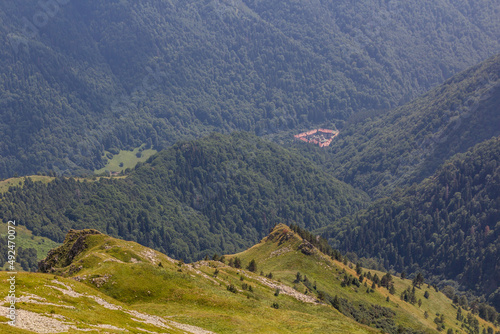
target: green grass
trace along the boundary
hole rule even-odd
[[[220,272],[218,277],[223,277],[222,286],[193,273],[187,265],[179,266],[170,262],[164,255],[157,253],[158,259],[164,267],[152,266],[149,262],[120,264],[112,261],[102,262],[108,255],[120,260],[134,258],[145,259],[142,246],[132,243],[127,243],[103,236],[91,236],[92,240],[99,240],[92,250],[93,255],[100,251],[101,265],[86,272],[91,275],[106,272],[113,272],[114,280],[103,286],[101,291],[127,304],[136,305],[143,311],[154,310],[154,314],[162,316],[176,315],[173,320],[198,326],[220,333],[294,333],[297,327],[302,327],[304,333],[333,333],[342,328],[343,332],[360,333],[373,332],[362,327],[325,306],[306,306],[291,297],[283,296],[279,297],[280,309],[276,310],[270,307],[275,298],[272,289],[259,283],[251,278],[253,274],[247,273],[245,283],[251,281],[255,293],[231,293],[225,288],[228,282],[240,288],[242,283],[236,270],[227,266],[219,268]],[[209,275],[213,274],[214,268],[202,265],[201,270]],[[326,328],[336,323],[336,330]],[[213,265],[219,264],[212,261]],[[80,260],[85,261],[85,257]]]
[[[443,295],[432,290],[428,300],[422,297],[426,286],[416,292],[423,302],[421,309],[399,300],[399,293],[409,285],[411,281],[395,278],[397,291],[390,302],[386,302],[387,290],[379,287],[374,293],[367,294],[362,286],[357,292],[351,287],[341,288],[339,279],[343,270],[354,275],[354,270],[317,252],[312,255],[304,255],[297,248],[302,241],[296,234],[286,240],[281,237],[286,226],[280,225],[275,231],[275,238],[266,240],[244,252],[226,257],[240,256],[245,266],[254,258],[259,266],[256,274],[213,261],[203,261],[192,264],[182,264],[158,252],[151,250],[136,243],[115,239],[103,234],[86,236],[86,249],[74,258],[71,265],[83,268],[70,278],[44,274],[18,273],[17,290],[20,295],[31,293],[44,298],[49,302],[71,306],[75,309],[29,303],[21,304],[22,308],[33,312],[62,315],[70,322],[84,328],[99,324],[107,324],[138,333],[137,327],[156,332],[165,332],[152,325],[139,323],[125,310],[134,310],[185,324],[193,325],[218,333],[376,333],[380,331],[356,322],[340,313],[330,305],[304,303],[282,293],[275,297],[275,290],[259,281],[260,269],[266,273],[273,272],[274,278],[301,291],[305,289],[304,285],[292,283],[298,270],[312,281],[317,281],[318,288],[352,301],[378,304],[393,309],[397,314],[396,323],[435,334],[434,316],[437,311],[445,314],[447,328],[459,329],[453,323],[455,312],[450,300]],[[124,310],[108,310],[91,298],[67,296],[51,287],[54,278],[73,287],[76,292],[100,297],[112,304],[119,305]],[[0,273],[0,296],[6,296],[8,287],[6,273]],[[73,245],[67,244],[54,252],[59,258],[65,256]],[[291,250],[278,256],[270,256],[273,252],[283,248]],[[231,283],[240,291],[233,293],[225,288]],[[243,290],[243,284],[251,284],[253,291]],[[4,320],[0,319],[0,332],[4,332]],[[429,318],[423,319],[423,310],[428,310]],[[58,269],[58,273],[67,273],[67,267]],[[279,303],[279,309],[271,308],[272,303]],[[219,273],[214,277],[216,267]],[[24,333],[14,330],[10,333]],[[173,328],[172,333],[180,332]],[[105,330],[111,333],[118,331]]]
[[[73,280],[46,274],[32,273],[17,273],[16,291],[17,297],[32,294],[45,299],[41,303],[50,303],[58,305],[49,305],[25,302],[16,303],[17,308],[49,317],[53,314],[65,317],[67,321],[77,327],[87,329],[94,329],[91,333],[98,333],[104,331],[94,326],[105,324],[128,330],[133,333],[141,333],[137,328],[159,332],[157,327],[134,320],[132,316],[124,311],[131,309],[124,304],[112,299],[87,285]],[[51,287],[65,288],[61,285],[52,281],[55,277],[58,281],[70,286],[76,292],[83,295],[77,297],[67,295]],[[5,323],[7,319],[1,319],[0,326],[0,333],[27,333],[27,331],[9,326]],[[122,307],[122,310],[110,310],[87,296],[95,296],[101,298],[107,302]],[[7,295],[7,273],[0,272],[0,294],[3,296]],[[120,333],[124,331],[113,329],[105,329],[110,333]],[[168,333],[183,333],[179,330],[171,329]],[[82,333],[73,329],[68,333]],[[8,304],[2,303],[3,307]]]
[[[25,177],[13,177],[15,178],[11,178],[0,181],[0,193],[4,193],[7,192],[10,187],[12,187],[23,186]],[[54,177],[38,175],[34,175],[30,176],[26,176],[29,178],[34,182],[39,182],[48,183],[55,179],[54,178]]]
[[[399,325],[430,333],[436,332],[436,325],[434,319],[437,313],[444,314],[446,329],[461,330],[456,320],[456,308],[450,299],[440,292],[436,292],[433,288],[427,288],[426,284],[416,291],[416,298],[422,300],[422,307],[405,302],[400,299],[401,292],[411,285],[412,281],[393,276],[395,283],[396,293],[392,296],[386,288],[377,287],[373,293],[367,293],[363,284],[358,288],[352,285],[347,287],[341,287],[341,281],[345,273],[357,277],[355,270],[318,252],[312,255],[305,255],[298,248],[302,241],[299,236],[290,232],[289,228],[284,225],[279,225],[275,230],[276,235],[271,239],[266,238],[262,242],[243,252],[226,258],[239,256],[244,267],[253,259],[257,261],[258,272],[263,271],[265,275],[272,271],[274,278],[294,287],[301,292],[305,292],[306,288],[302,283],[294,283],[297,271],[307,276],[309,281],[316,282],[317,290],[325,291],[331,295],[347,299],[352,302],[361,302],[375,304],[390,308],[396,313],[395,321]],[[378,275],[380,279],[386,273],[373,270],[362,269]],[[285,240],[277,238],[288,232],[292,237]],[[280,250],[290,250],[277,256],[270,255]],[[482,326],[493,326],[478,318]],[[424,294],[427,289],[430,294],[429,299],[424,298]],[[370,288],[373,281],[367,280],[367,284]],[[424,316],[425,311],[430,315],[426,320]],[[391,301],[385,301],[388,295]],[[352,268],[356,267],[351,263]]]
[[[375,333],[376,331],[361,325],[345,317],[327,305],[318,305],[306,304],[284,295],[274,296],[274,290],[258,282],[256,274],[237,270],[217,262],[203,262],[196,271],[188,264],[181,264],[160,253],[148,249],[136,243],[119,240],[103,235],[91,235],[86,238],[87,249],[77,256],[73,261],[74,266],[82,266],[82,270],[73,275],[79,277],[80,282],[58,276],[58,280],[72,285],[75,291],[100,296],[109,302],[123,307],[158,316],[182,323],[197,326],[219,333],[297,333],[298,329],[302,333]],[[65,296],[50,287],[54,275],[38,274],[22,275],[18,278],[19,293],[34,293],[52,302],[64,303],[77,309],[63,309],[55,308],[55,312],[81,324],[85,328],[93,324],[104,323],[131,330],[133,319],[123,312],[105,310],[90,299]],[[48,313],[55,307],[26,303],[23,307],[36,313]],[[240,290],[243,283],[251,284],[255,291],[232,293],[226,289],[226,284],[233,284]],[[7,286],[4,275],[0,274],[0,294],[5,294]],[[206,276],[212,276],[217,265],[220,271],[215,281]],[[70,245],[57,251],[58,257],[64,256]],[[105,283],[97,287],[94,280],[107,277]],[[278,302],[281,308],[275,309],[270,306],[274,302]],[[152,326],[142,328],[158,332],[162,332]],[[240,282],[240,275],[245,275],[245,280]]]
[[[117,154],[113,155],[112,159],[108,159],[106,166],[98,170],[95,170],[95,173],[98,174],[105,173],[106,171],[113,172],[119,172],[123,171],[128,168],[133,168],[139,162],[143,162],[147,160],[151,156],[158,152],[153,149],[145,149],[141,151],[144,145],[136,148],[132,151],[128,151],[122,150]],[[112,153],[105,150],[105,156]],[[141,152],[141,157],[137,157],[137,153]],[[120,164],[124,164],[121,167]]]
[[[15,238],[16,247],[29,248],[34,248],[37,252],[37,257],[39,261],[46,257],[47,253],[52,249],[57,247],[61,245],[45,237],[34,236],[30,230],[23,226],[17,225],[16,228],[16,240]],[[0,237],[4,238],[7,234],[7,223],[0,223]]]

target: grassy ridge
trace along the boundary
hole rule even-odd
[[[24,309],[37,313],[64,315],[71,322],[78,323],[81,328],[88,328],[97,324],[106,324],[133,331],[136,321],[127,318],[126,310],[134,310],[181,323],[197,326],[218,333],[296,333],[299,328],[302,333],[376,333],[371,329],[358,324],[340,314],[327,305],[306,304],[288,296],[279,296],[279,310],[270,307],[275,300],[274,290],[260,282],[257,274],[235,269],[216,261],[185,264],[173,260],[162,254],[132,242],[127,242],[102,235],[90,235],[85,238],[85,245],[69,266],[60,266],[61,262],[69,253],[79,238],[78,233],[72,238],[67,238],[64,246],[55,250],[49,257],[58,261],[53,262],[58,281],[71,285],[76,292],[97,296],[124,309],[111,311],[103,310],[90,299],[64,296],[53,289],[55,274],[20,274],[18,281],[20,294],[32,293],[44,298],[49,302],[74,306],[76,310],[27,302],[20,307]],[[252,292],[240,289],[244,282],[254,287]],[[226,287],[229,283],[237,287],[238,293],[229,292]],[[6,293],[6,283],[0,287],[0,294]],[[146,327],[140,326],[145,329],[159,332],[154,326]],[[70,273],[71,268],[81,268],[78,272]],[[5,281],[6,275],[1,273],[0,280]],[[217,267],[219,271],[217,276],[212,275]],[[73,277],[73,279],[64,278],[59,275]],[[239,280],[241,276],[245,276],[244,281]],[[44,288],[35,288],[38,284]]]
[[[411,328],[427,333],[435,332],[433,320],[436,312],[444,313],[446,328],[458,329],[454,323],[454,308],[443,294],[431,291],[431,296],[418,308],[390,295],[390,302],[385,301],[388,294],[385,288],[376,288],[374,292],[366,293],[362,289],[340,288],[340,273],[356,274],[348,265],[335,261],[311,247],[309,256],[298,249],[304,242],[284,225],[278,225],[269,237],[245,252],[225,257],[226,261],[238,257],[246,264],[256,258],[258,265],[257,273],[232,267],[219,261],[202,261],[190,264],[185,264],[133,242],[128,242],[91,231],[73,231],[68,234],[64,244],[51,252],[45,262],[50,265],[44,268],[52,274],[32,273],[19,273],[17,281],[17,293],[20,298],[18,308],[29,312],[31,318],[42,315],[47,318],[65,319],[66,325],[87,329],[119,333],[125,330],[136,333],[146,330],[157,332],[165,332],[154,319],[168,324],[170,333],[178,333],[186,325],[198,327],[194,333],[203,333],[202,329],[218,333],[373,333],[380,331],[357,322],[341,313],[329,304],[318,299],[317,291],[321,290],[350,300],[358,306],[374,304],[393,310],[398,329]],[[307,292],[305,283],[293,283],[297,270],[316,282],[317,288]],[[0,273],[0,295],[7,295],[7,273]],[[0,331],[12,333],[26,333],[6,325],[6,318],[0,320]],[[409,281],[395,278],[397,292],[409,286]],[[265,278],[258,274],[260,270],[273,273],[274,279]],[[284,290],[276,296],[276,285],[283,289],[285,284],[293,293]],[[297,296],[309,296],[312,302],[298,301]],[[146,323],[137,320],[149,316],[150,322]],[[424,287],[416,293],[420,298],[426,288]],[[424,310],[430,314],[429,319],[423,319]],[[78,332],[73,327],[68,332]]]
[[[10,178],[0,181],[0,193],[4,193],[8,191],[10,187],[21,187],[24,185],[25,177],[12,177],[14,178]],[[38,175],[32,175],[27,177],[33,181],[34,182],[41,182],[45,184],[50,182],[54,180],[54,177]]]
[[[279,225],[269,237],[265,238],[262,242],[243,252],[233,255],[232,258],[239,257],[245,267],[254,258],[258,265],[258,271],[262,270],[265,274],[272,273],[274,277],[302,292],[308,290],[310,294],[317,295],[319,291],[325,291],[332,296],[336,295],[340,298],[344,298],[355,304],[373,304],[382,306],[390,309],[396,313],[395,320],[396,324],[414,330],[432,333],[436,330],[435,318],[437,313],[444,315],[446,329],[450,328],[460,333],[463,329],[456,320],[457,309],[449,298],[425,284],[416,289],[416,299],[423,301],[420,307],[401,300],[400,295],[405,289],[412,286],[412,281],[393,276],[394,281],[395,293],[390,295],[388,289],[377,286],[373,292],[367,293],[366,289],[371,288],[373,281],[366,278],[367,288],[362,283],[359,288],[353,285],[344,287],[341,286],[345,274],[358,277],[352,263],[347,265],[341,262],[333,260],[315,249],[313,255],[305,255],[298,247],[303,244],[303,240],[284,225]],[[315,285],[316,289],[307,288],[302,281],[297,283],[296,278],[297,271],[307,276],[308,280]],[[476,316],[481,326],[495,328],[491,323],[487,323]],[[369,270],[371,274],[382,278],[386,273],[373,270]],[[428,299],[424,297],[426,290],[430,295]],[[427,311],[428,319],[424,316]],[[464,316],[468,313],[464,311]]]

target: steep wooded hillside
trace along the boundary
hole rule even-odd
[[[69,228],[96,228],[159,250],[177,259],[192,260],[214,252],[231,253],[247,248],[265,236],[274,224],[280,222],[297,222],[315,230],[366,206],[367,195],[337,180],[314,165],[308,160],[277,145],[246,133],[234,133],[230,135],[215,134],[193,141],[181,142],[153,156],[145,164],[138,164],[134,171],[124,178],[78,179],[57,178],[48,184],[26,180],[22,187],[11,187],[0,199],[0,216],[6,219],[13,219],[39,235],[61,242]]]
[[[51,1],[24,0],[13,2],[3,1],[0,5],[0,78],[0,178],[51,171],[58,174],[87,173],[102,167],[104,150],[134,148],[144,144],[161,150],[179,140],[202,136],[213,130],[224,132],[239,129],[261,134],[313,123],[343,119],[360,110],[386,110],[418,95],[455,73],[499,51],[498,9],[495,1],[477,0],[454,2],[443,1],[395,2],[366,1],[353,4],[349,1],[304,2],[236,0],[226,1],[106,1],[100,0],[55,2]]]
[[[497,109],[500,104],[500,54],[455,76],[427,94],[404,106],[391,111],[384,115],[349,124],[344,128],[326,153],[317,156],[318,160],[338,178],[377,197],[390,195],[395,188],[407,186],[414,182],[419,182],[433,174],[442,163],[457,153],[464,152],[475,145],[500,134],[500,114]]]
[[[334,227],[328,228],[324,234],[335,245],[345,251],[355,251],[358,255],[379,258],[387,268],[415,273],[421,271],[440,280],[451,279],[459,282],[458,287],[474,290],[500,309],[500,291],[497,286],[500,272],[500,138],[497,137],[476,146],[465,154],[460,154],[444,164],[434,175],[421,183],[395,193],[390,197],[375,202],[370,208],[342,221]]]

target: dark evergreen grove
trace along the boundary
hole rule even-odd
[[[487,300],[500,308],[500,292],[498,285],[500,262],[500,138],[497,137],[476,146],[465,154],[460,154],[448,161],[430,178],[373,203],[370,207],[342,220],[326,230],[323,236],[343,251],[355,251],[358,255],[378,258],[387,268],[414,273],[421,271],[438,279],[454,279],[466,288],[485,295]]]

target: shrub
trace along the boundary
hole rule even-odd
[[[231,284],[227,286],[227,290],[233,293],[237,293],[237,291],[236,287],[232,284]]]

